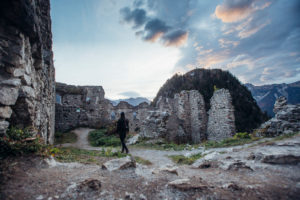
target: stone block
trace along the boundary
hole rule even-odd
[[[18,88],[9,87],[5,87],[1,86],[3,87],[0,86],[0,103],[4,105],[14,105],[16,102],[19,95]]]
[[[5,107],[0,107],[0,118],[5,118],[3,119],[7,118],[11,118],[10,117],[12,113],[12,109],[8,106],[3,106]]]

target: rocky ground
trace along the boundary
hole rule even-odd
[[[279,141],[249,144],[235,147],[212,149],[201,148],[188,151],[167,151],[138,148],[130,148],[132,156],[139,156],[154,163],[148,166],[134,163],[130,157],[110,161],[106,158],[100,159],[100,164],[61,163],[51,159],[43,159],[39,157],[11,158],[1,164],[4,168],[3,183],[1,189],[0,199],[299,199],[300,193],[300,134],[291,138]],[[189,155],[200,152],[205,156],[198,160],[192,165],[175,165],[168,156],[180,154]],[[81,148],[97,150],[86,142],[87,129],[77,129],[76,133],[80,135],[80,141],[74,144],[77,148]]]

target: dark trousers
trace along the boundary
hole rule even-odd
[[[122,153],[123,153],[125,149],[127,154],[129,152],[127,147],[125,143],[126,133],[127,132],[122,132],[124,133],[120,133],[120,138],[122,145]]]

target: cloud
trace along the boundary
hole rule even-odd
[[[165,35],[163,38],[164,45],[169,46],[181,46],[186,43],[186,42],[188,38],[188,32],[183,30],[178,30],[171,32]]]
[[[181,10],[182,6],[187,6],[187,3],[182,4],[183,1],[177,1],[174,7],[174,1],[164,1],[164,4],[160,1],[148,1],[148,11],[151,12],[151,16],[149,16],[146,10],[141,8],[145,3],[144,1],[135,0],[133,4],[134,7],[139,7],[132,10],[129,7],[125,7],[120,10],[120,13],[123,20],[128,23],[133,23],[133,29],[142,28],[135,32],[136,36],[141,37],[145,41],[151,42],[155,42],[159,41],[165,46],[171,46],[178,47],[182,46],[187,42],[188,38],[188,32],[182,28],[180,24],[173,25],[169,25],[166,21],[156,16],[163,17],[162,12],[157,11],[154,13],[153,11],[160,7],[166,8],[171,7]],[[168,14],[173,16],[172,19],[176,17],[176,12],[167,12]],[[188,13],[187,16],[192,14]],[[180,20],[184,22],[184,19]],[[177,23],[179,21],[174,21]],[[175,22],[171,20],[173,23]]]
[[[255,11],[264,9],[270,5],[270,2],[264,2],[262,5],[261,2],[260,2],[256,4],[257,0],[225,0],[223,4],[217,6],[215,10],[215,14],[217,18],[221,19],[224,23],[229,23],[241,21],[251,15]]]
[[[128,92],[124,92],[117,94],[120,95],[121,95],[125,97],[131,97],[136,98],[134,97],[138,97],[142,96],[138,93],[134,91],[126,91]]]
[[[146,35],[143,38],[144,40],[154,42],[159,38],[165,34],[170,28],[171,27],[167,26],[165,22],[158,19],[153,19],[149,21],[148,21],[145,27],[144,31]]]

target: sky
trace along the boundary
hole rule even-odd
[[[100,85],[105,89],[105,98],[114,99],[143,96],[152,100],[161,86],[176,73],[182,74],[196,68],[204,68],[209,69],[218,68],[229,71],[243,83],[250,83],[257,85],[280,83],[290,83],[300,80],[300,0],[161,0],[51,0],[51,8],[54,62],[56,70],[56,81],[76,85]]]

